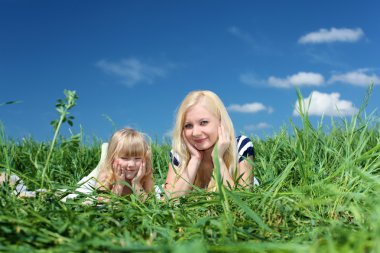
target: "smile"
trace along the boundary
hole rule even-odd
[[[201,139],[195,139],[194,142],[198,143],[202,143],[206,141],[207,139],[208,138],[205,138]]]

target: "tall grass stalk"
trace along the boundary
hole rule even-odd
[[[75,91],[65,90],[64,89],[65,101],[59,99],[56,105],[56,109],[60,115],[59,119],[51,122],[53,126],[55,131],[54,134],[47,157],[45,164],[42,171],[41,180],[41,188],[43,188],[50,161],[52,153],[56,143],[59,132],[60,129],[62,124],[67,121],[70,126],[72,126],[73,125],[72,120],[75,118],[72,116],[68,116],[70,108],[71,109],[76,103],[76,99],[77,101],[78,97]]]

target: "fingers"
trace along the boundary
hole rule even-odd
[[[114,172],[116,177],[119,178],[124,178],[125,176],[125,171],[120,163],[118,159],[115,159],[112,165],[113,169]]]

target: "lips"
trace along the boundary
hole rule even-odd
[[[199,144],[204,142],[208,139],[206,138],[202,138],[204,139],[195,139],[194,142]]]

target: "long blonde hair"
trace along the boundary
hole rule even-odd
[[[175,126],[173,131],[172,146],[174,153],[179,156],[180,162],[177,173],[181,174],[186,167],[190,159],[190,153],[182,137],[182,133],[185,122],[185,116],[188,110],[194,105],[202,103],[209,112],[214,116],[219,119],[224,128],[229,134],[231,142],[223,157],[223,159],[232,176],[236,176],[237,160],[237,152],[236,141],[233,124],[223,103],[220,99],[214,92],[206,90],[202,90],[198,91],[192,91],[185,97],[177,112]]]
[[[141,157],[145,160],[146,172],[145,176],[152,172],[152,165],[151,150],[150,146],[147,141],[145,134],[142,133],[130,128],[124,128],[115,132],[110,139],[105,160],[105,162],[101,165],[99,173],[103,173],[107,176],[104,178],[105,182],[100,183],[111,183],[111,184],[115,182],[115,176],[113,168],[113,162],[116,158],[126,156]]]

